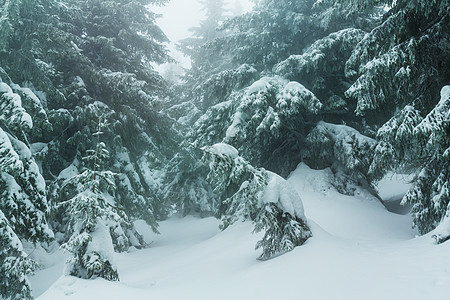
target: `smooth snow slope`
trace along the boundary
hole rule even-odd
[[[143,223],[137,224],[148,241],[154,241],[151,248],[116,255],[121,282],[114,283],[101,280],[83,280],[68,276],[61,277],[37,299],[127,299],[281,299],[336,300],[441,299],[446,299],[450,290],[450,242],[436,246],[429,235],[415,238],[416,232],[412,230],[410,216],[390,213],[375,197],[360,191],[354,196],[345,196],[338,193],[329,185],[330,170],[315,171],[300,163],[296,171],[291,174],[288,181],[296,188],[303,200],[306,215],[314,235],[306,244],[286,254],[271,260],[263,262],[255,260],[259,253],[254,251],[254,246],[260,235],[251,235],[252,225],[248,223],[237,223],[223,232],[218,231],[218,221],[212,218],[198,219],[193,217],[175,218],[161,223],[160,229],[161,235],[153,235]],[[31,280],[37,291],[47,288],[41,277],[49,277],[49,270],[42,270]]]

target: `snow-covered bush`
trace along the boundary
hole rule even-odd
[[[335,186],[341,193],[348,194],[353,194],[352,185],[357,184],[369,188],[372,179],[367,175],[372,159],[374,150],[377,142],[373,139],[363,135],[356,130],[346,125],[337,125],[320,121],[307,137],[308,145],[308,149],[305,155],[305,160],[312,166],[316,168],[323,168],[331,165],[336,177]]]
[[[259,168],[254,168],[240,156],[235,148],[227,144],[221,143],[202,148],[205,153],[203,160],[209,164],[210,170],[208,177],[217,192],[221,197],[222,203],[221,208],[222,230],[239,220],[250,220],[255,224],[254,232],[264,231],[264,236],[256,245],[256,249],[262,248],[263,252],[259,259],[266,260],[291,250],[295,247],[303,244],[311,235],[303,209],[302,201],[297,193],[285,180],[275,173]]]

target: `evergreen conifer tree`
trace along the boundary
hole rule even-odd
[[[225,229],[238,220],[250,220],[255,224],[254,232],[264,231],[264,236],[256,245],[256,249],[262,248],[263,252],[258,259],[265,260],[292,250],[294,247],[302,245],[311,235],[311,231],[308,226],[304,215],[302,202],[296,191],[283,179],[279,176],[262,168],[255,168],[238,155],[238,151],[232,146],[223,143],[219,143],[202,149],[205,153],[203,161],[209,164],[210,171],[208,178],[220,197],[220,214],[222,221],[221,229]]]
[[[444,221],[447,210],[448,196],[446,185],[447,176],[446,150],[448,146],[448,119],[446,93],[447,88],[442,89],[448,82],[450,68],[448,58],[450,54],[448,45],[449,33],[448,29],[450,4],[448,0],[440,1],[374,1],[370,3],[363,1],[343,1],[348,10],[362,9],[375,5],[389,4],[391,8],[385,14],[381,23],[366,35],[355,48],[346,64],[346,75],[355,81],[346,92],[347,96],[357,100],[355,112],[380,129],[377,134],[378,142],[369,175],[373,178],[381,178],[388,170],[396,170],[417,174],[413,186],[403,199],[404,203],[412,204],[413,225],[422,233],[427,233]],[[438,242],[446,239],[447,234],[438,234]]]
[[[44,116],[38,118],[30,138],[35,145],[34,150],[43,175],[48,182],[48,199],[54,205],[61,201],[62,185],[70,170],[75,174],[82,174],[83,166],[81,154],[88,150],[93,141],[94,125],[99,114],[105,114],[111,125],[105,132],[104,143],[110,151],[111,158],[104,162],[105,168],[119,174],[115,179],[117,190],[116,200],[126,213],[130,220],[143,219],[156,230],[157,220],[167,216],[168,205],[162,196],[163,189],[160,178],[164,175],[167,159],[173,155],[177,148],[170,120],[160,113],[162,100],[169,94],[166,83],[150,64],[170,61],[163,42],[167,39],[155,23],[156,15],[147,9],[147,4],[164,5],[164,0],[96,1],[66,0],[62,1],[44,0],[31,1],[19,0],[1,3],[0,20],[10,28],[1,43],[0,64],[13,80],[21,83],[38,96],[34,99],[42,104],[43,110],[36,110],[36,115],[42,112],[46,115],[48,122],[44,123]],[[138,247],[145,245],[130,221],[119,235],[128,237],[126,242],[113,238],[115,249],[122,252],[132,245]],[[60,232],[65,232],[64,212],[59,211],[52,216],[53,227]],[[66,242],[67,236],[58,234],[59,242]]]
[[[114,201],[113,192],[116,187],[114,178],[118,174],[102,169],[104,161],[110,156],[102,141],[98,140],[94,150],[87,150],[87,154],[83,159],[86,165],[82,173],[67,179],[63,185],[63,189],[70,188],[70,193],[75,195],[66,201],[59,203],[58,207],[64,207],[68,217],[68,226],[67,230],[71,235],[68,241],[61,247],[71,253],[72,257],[67,261],[66,270],[68,274],[83,278],[90,278],[101,277],[105,279],[114,281],[119,279],[116,268],[112,260],[113,242],[110,232],[114,230],[110,223],[127,223],[126,216]],[[100,128],[106,125],[99,122],[99,130],[93,135],[99,138],[102,133]]]
[[[260,1],[251,12],[225,21],[220,30],[226,33],[199,49],[203,57],[211,55],[221,63],[196,68],[195,62],[192,68],[199,72],[185,87],[186,92],[182,94],[184,104],[197,113],[191,115],[193,122],[182,123],[188,126],[194,122],[188,141],[197,147],[223,142],[233,145],[248,158],[251,164],[265,167],[286,177],[302,159],[307,159],[312,140],[307,141],[307,136],[320,119],[335,123],[346,123],[366,134],[374,135],[373,131],[367,131],[360,118],[354,116],[355,101],[344,94],[352,82],[345,74],[345,64],[354,48],[365,35],[364,30],[370,30],[379,19],[357,12],[347,13],[341,6],[313,1]],[[205,176],[206,172],[197,172],[191,168],[188,177]],[[369,10],[377,16],[378,7]],[[203,111],[203,115],[198,117],[198,110]]]
[[[33,119],[24,108],[26,102],[31,101],[37,97],[31,91],[27,97],[22,97],[13,91],[12,86],[20,90],[20,86],[10,83],[2,82],[2,78],[9,81],[4,70],[0,68],[0,195],[0,296],[9,299],[32,299],[31,290],[27,277],[34,272],[36,265],[23,251],[22,241],[28,241],[33,243],[48,242],[54,237],[47,224],[46,217],[48,210],[47,200],[45,194],[45,182],[32,155],[28,141],[30,132],[33,127]]]

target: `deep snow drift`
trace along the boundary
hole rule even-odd
[[[303,199],[305,213],[314,235],[303,245],[286,254],[265,262],[255,260],[260,253],[254,250],[254,245],[261,235],[252,235],[252,223],[237,223],[222,232],[218,229],[219,221],[212,218],[197,219],[193,217],[173,218],[160,224],[161,235],[154,235],[146,225],[137,221],[137,227],[151,244],[151,248],[115,255],[121,282],[108,282],[102,279],[84,280],[68,276],[61,276],[64,257],[58,250],[50,257],[38,251],[42,264],[50,267],[37,273],[31,280],[37,299],[128,299],[308,299],[313,300],[328,299],[378,299],[446,299],[450,285],[450,242],[436,246],[430,234],[416,238],[416,231],[411,229],[410,216],[389,212],[380,201],[368,193],[357,190],[355,196],[340,195],[329,183],[330,173],[328,169],[316,171],[301,163],[288,179]],[[387,198],[396,198],[404,186],[392,185],[393,189],[380,192]]]

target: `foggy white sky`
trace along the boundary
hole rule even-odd
[[[157,23],[165,33],[172,43],[168,45],[173,58],[180,62],[181,65],[185,67],[189,67],[189,59],[186,58],[180,53],[175,50],[174,43],[182,39],[190,36],[189,28],[191,28],[199,25],[200,20],[204,19],[204,14],[201,10],[201,5],[199,0],[171,0],[165,7],[152,7],[151,10],[163,15],[157,22]],[[253,5],[249,0],[228,0],[228,9],[233,9],[235,2],[240,2],[241,5],[244,11],[250,11]],[[160,69],[160,66],[155,68]]]

